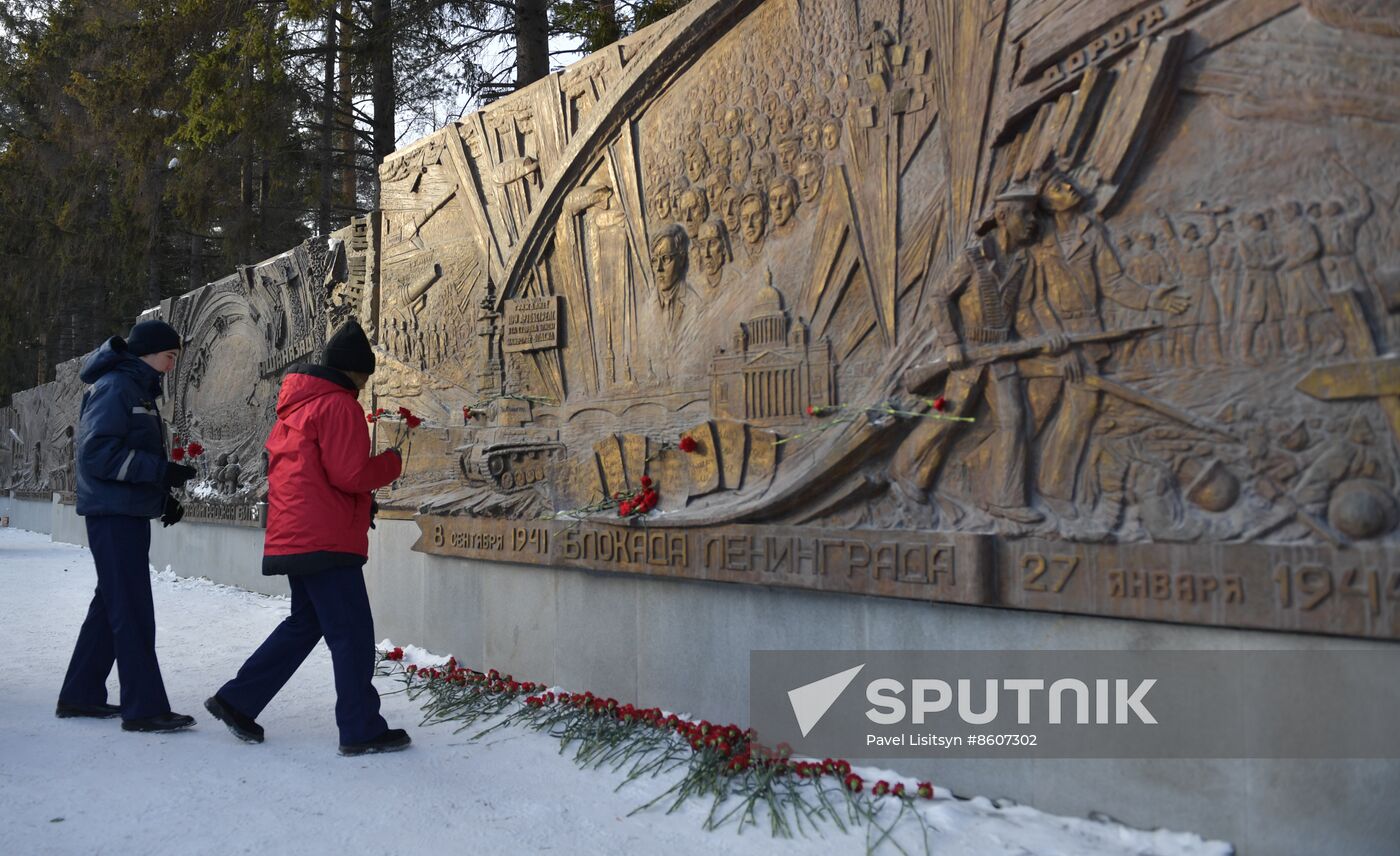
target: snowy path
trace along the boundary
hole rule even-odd
[[[0,854],[98,854],[295,853],[300,854],[523,853],[708,854],[865,853],[863,833],[844,837],[832,829],[824,839],[774,840],[760,830],[703,832],[703,806],[690,805],[670,817],[659,811],[625,817],[668,785],[655,779],[613,793],[618,780],[608,774],[578,770],[549,737],[519,730],[499,732],[478,744],[442,726],[417,728],[417,710],[401,693],[385,697],[384,712],[391,725],[408,727],[416,743],[406,752],[351,760],[337,756],[329,655],[322,643],[260,719],[269,737],[261,746],[239,743],[202,708],[202,700],[227,679],[287,611],[289,602],[163,573],[155,577],[158,653],[174,709],[197,717],[194,730],[162,736],[124,733],[116,720],[58,720],[52,715],[57,693],[95,578],[87,549],[48,542],[47,536],[0,528],[0,646],[9,660],[0,677]],[[930,841],[940,856],[1224,855],[1230,848],[1188,834],[1143,832],[1018,808],[1000,809],[979,800],[938,800],[925,810],[940,831]],[[117,699],[114,669],[108,700]],[[900,839],[911,845],[915,824]]]

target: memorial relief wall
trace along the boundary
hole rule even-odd
[[[385,514],[417,520],[420,551],[468,558],[1114,617],[1400,639],[1400,457],[1400,165],[1400,10],[1369,0],[858,0],[694,0],[678,13],[395,153],[380,166],[380,209],[343,230],[161,305],[156,311],[192,339],[166,389],[171,432],[206,448],[201,517],[257,522],[265,439],[282,369],[314,355],[330,327],[353,315],[369,330],[380,360],[364,405],[419,416],[402,478],[378,497]],[[54,383],[19,394],[4,412],[4,476],[16,491],[66,491],[80,386],[69,362]],[[372,424],[380,447],[395,441],[395,424]]]

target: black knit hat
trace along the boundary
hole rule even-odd
[[[375,356],[365,333],[357,321],[351,319],[341,324],[329,338],[324,349],[321,364],[338,370],[372,374],[375,370]]]
[[[135,324],[128,335],[126,341],[128,352],[137,357],[160,353],[166,351],[182,349],[184,343],[178,332],[169,324],[160,320],[146,320]]]

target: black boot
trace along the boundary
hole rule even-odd
[[[233,708],[216,693],[205,701],[205,708],[218,720],[224,723],[233,734],[243,741],[251,743],[260,743],[264,741],[264,729],[251,718]]]
[[[105,703],[95,704],[81,704],[64,702],[60,700],[57,704],[55,715],[59,718],[97,718],[101,719],[112,718],[120,715],[120,706]]]
[[[411,739],[404,729],[388,729],[378,737],[361,743],[349,744],[340,744],[339,753],[344,756],[356,756],[365,754],[393,752],[405,749],[411,744]]]
[[[121,728],[126,731],[141,732],[171,732],[187,728],[194,725],[195,721],[193,717],[172,712],[142,719],[124,720]]]

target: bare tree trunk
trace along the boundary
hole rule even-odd
[[[516,84],[519,88],[549,75],[548,34],[548,0],[516,0],[515,32],[517,53]]]
[[[353,8],[351,0],[341,0],[340,8],[339,69],[339,121],[341,125],[337,146],[341,153],[341,203],[348,219],[358,210],[353,105],[353,88],[351,72],[352,22]]]
[[[328,235],[332,229],[332,185],[334,178],[335,155],[332,150],[334,142],[332,127],[335,120],[337,33],[336,16],[333,8],[326,13],[325,36],[325,61],[324,65],[320,138],[320,188],[318,204],[317,231],[319,235]]]
[[[371,8],[373,137],[374,161],[377,166],[396,148],[396,98],[393,56],[392,13],[390,0],[373,0]],[[377,179],[374,183],[374,206],[378,206],[378,184]]]

